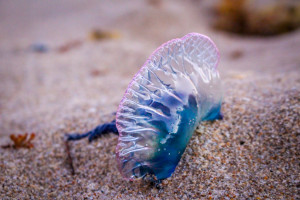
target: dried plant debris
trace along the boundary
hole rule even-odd
[[[92,69],[90,72],[90,76],[95,77],[96,77],[106,74],[106,70],[104,69],[99,70],[101,69]]]
[[[70,41],[59,47],[58,47],[57,51],[60,53],[64,53],[70,51],[70,50],[78,47],[82,45],[83,43],[83,41],[79,40],[72,40],[74,41]]]
[[[242,50],[237,49],[237,50],[232,51],[230,54],[230,58],[233,60],[238,59],[242,57],[243,57],[244,53]]]
[[[26,134],[21,134],[17,135],[13,134],[10,135],[10,138],[13,142],[13,144],[9,144],[4,146],[1,147],[3,148],[16,148],[14,149],[23,148],[27,148],[29,149],[34,147],[33,143],[32,142],[35,137],[35,133],[30,133],[32,134],[24,133]]]
[[[246,0],[220,0],[218,4],[214,8],[216,15],[215,26],[216,28],[236,33],[250,35],[263,35],[261,36],[274,35],[284,33],[297,29],[300,25],[300,2],[290,0],[288,1],[270,1]]]
[[[151,6],[155,7],[156,8],[161,8],[163,3],[162,0],[148,0],[147,3]]]
[[[93,41],[97,41],[105,39],[117,39],[121,37],[120,33],[112,31],[95,30],[92,30],[89,34],[89,39]]]

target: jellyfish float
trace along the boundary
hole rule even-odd
[[[211,39],[206,36],[196,33],[191,33],[179,39],[174,39],[165,43],[155,50],[131,81],[120,103],[116,116],[116,126],[119,133],[118,143],[116,149],[117,161],[119,170],[125,179],[132,180],[143,178],[151,174],[157,180],[162,180],[171,176],[179,162],[194,131],[201,121],[220,119],[221,117],[220,111],[222,99],[222,95],[220,79],[217,67],[219,60],[219,52],[216,46]]]

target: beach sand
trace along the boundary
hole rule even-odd
[[[295,199],[299,199],[300,177],[300,126],[300,30],[283,35],[265,38],[239,36],[213,30],[207,17],[208,9],[193,1],[96,1],[50,0],[44,1],[0,1],[0,145],[10,144],[9,134],[35,133],[34,149],[0,149],[0,199]],[[75,176],[70,173],[64,141],[64,133],[76,132],[83,133],[102,123],[112,120],[115,112],[129,82],[151,53],[161,44],[171,39],[183,36],[190,32],[198,32],[209,36],[217,45],[221,54],[219,67],[224,89],[224,101],[222,106],[223,120],[203,123],[197,128],[174,174],[162,183],[163,189],[157,189],[141,181],[129,182],[123,180],[116,166],[115,152],[118,136],[111,133],[89,144],[87,140],[71,142],[70,147],[75,169]],[[89,39],[89,33],[95,29],[113,31],[120,36],[96,41]],[[45,45],[49,51],[42,53],[34,52],[30,46],[34,44]],[[65,50],[61,50],[62,46],[72,46]]]

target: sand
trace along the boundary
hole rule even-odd
[[[299,155],[300,149],[300,94],[300,31],[270,38],[243,37],[215,31],[211,28],[207,15],[208,10],[197,1],[167,1],[149,4],[148,1],[76,1],[70,0],[64,1],[54,0],[42,1],[0,1],[0,146],[10,143],[9,135],[35,132],[34,149],[0,149],[0,199],[299,199],[300,177]],[[123,180],[116,167],[115,152],[118,137],[112,134],[106,135],[90,144],[85,140],[70,143],[71,153],[74,163],[75,175],[71,174],[64,143],[64,134],[71,132],[85,132],[102,123],[112,120],[115,111],[130,80],[151,53],[162,43],[172,38],[181,37],[190,32],[199,32],[210,36],[219,48],[221,53],[221,61],[219,67],[224,87],[223,120],[203,123],[197,128],[174,174],[162,183],[162,189],[157,189],[141,181],[129,182]],[[89,32],[94,29],[119,32],[120,38],[92,41],[88,39]],[[38,53],[29,48],[32,44],[45,44],[49,50],[44,53]],[[60,53],[58,47],[80,40],[80,45]]]

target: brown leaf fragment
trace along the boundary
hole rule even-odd
[[[93,69],[90,71],[90,75],[93,77],[97,77],[105,74],[107,72],[105,70]]]
[[[230,55],[231,59],[238,59],[242,57],[244,53],[242,53],[244,52],[240,50],[236,50],[232,52],[231,53]]]
[[[148,4],[154,7],[158,8],[162,7],[162,3],[164,3],[160,0],[148,0],[148,2],[147,0]]]
[[[58,47],[57,51],[60,53],[64,53],[70,51],[70,50],[78,47],[82,45],[83,43],[83,41],[79,40],[72,40],[74,41],[70,41],[59,47]]]

